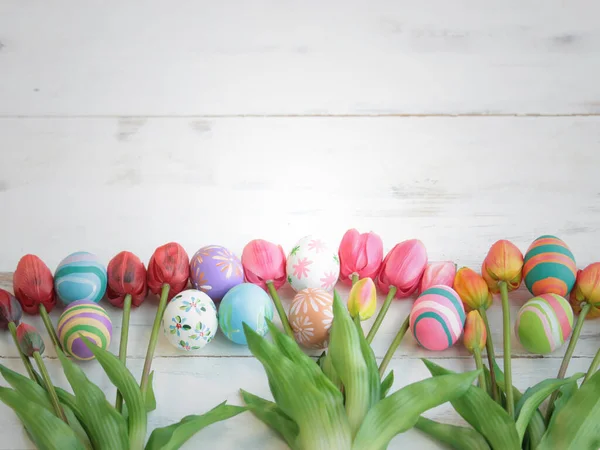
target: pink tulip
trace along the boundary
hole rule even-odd
[[[383,243],[380,237],[376,234],[372,232],[360,234],[356,229],[350,229],[344,235],[340,244],[339,250],[340,268],[340,279],[347,284],[351,284],[353,275],[357,275],[360,279],[365,278],[375,279],[381,266],[383,257]]]
[[[378,288],[386,295],[392,286],[397,289],[396,296],[400,298],[408,297],[415,292],[418,287],[428,262],[427,253],[424,244],[419,240],[413,239],[399,243],[388,253],[383,261],[377,281]]]
[[[441,262],[436,262],[427,264],[421,280],[419,293],[421,293],[435,285],[444,285],[449,287],[453,287],[453,284],[456,273],[456,264],[451,261],[445,261]]]
[[[244,270],[246,281],[258,285],[267,291],[267,282],[272,282],[276,290],[280,288],[286,281],[286,256],[281,246],[272,243],[261,239],[251,240],[244,248],[241,259]]]

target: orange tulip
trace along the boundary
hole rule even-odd
[[[508,291],[516,290],[520,285],[522,280],[522,272],[524,261],[523,255],[519,249],[508,240],[500,240],[492,245],[482,265],[482,276],[485,280],[493,293],[499,293],[498,281],[505,281],[507,284]]]
[[[464,304],[467,311],[476,310],[482,308],[486,310],[492,305],[492,296],[487,283],[482,276],[473,270],[467,267],[463,267],[458,270],[454,279],[454,290],[458,293]]]
[[[580,314],[582,307],[582,303],[590,304],[590,308],[587,317],[591,318],[600,317],[600,261],[589,265],[582,270],[578,271],[574,289],[572,289],[570,296],[570,301],[576,314]]]
[[[476,351],[480,352],[485,348],[487,337],[486,329],[482,318],[479,312],[474,310],[468,313],[466,319],[464,331],[464,344],[467,349],[472,354]]]

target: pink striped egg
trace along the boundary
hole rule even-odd
[[[464,307],[459,296],[452,288],[442,285],[435,285],[422,292],[415,302],[411,310],[409,323],[412,334],[421,346],[432,351],[439,351],[444,350],[454,345],[462,333],[466,317]]]

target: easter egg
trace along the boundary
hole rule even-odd
[[[428,350],[437,351],[445,350],[455,344],[462,333],[466,317],[464,307],[459,296],[452,288],[441,285],[437,285],[429,288],[419,295],[412,308],[410,315],[409,323],[412,334],[420,345]]]
[[[296,294],[291,305],[288,318],[294,334],[296,341],[304,347],[321,349],[327,346],[329,338],[329,332],[333,318],[333,296],[328,292],[322,289],[308,288],[300,291]]]
[[[533,295],[537,296],[548,293],[553,293],[561,296],[566,297],[572,289],[576,279],[577,270],[574,256],[566,244],[560,239],[554,236],[546,235],[538,238],[531,244],[526,253],[524,258],[523,275],[527,288]]]
[[[170,302],[165,310],[162,321],[163,332],[170,344],[179,349],[187,351],[199,350],[212,341],[217,331],[218,325],[216,306],[210,297],[203,292],[195,289],[188,289],[177,294]]]
[[[522,346],[531,353],[540,354],[548,354],[559,348],[570,335],[573,324],[573,311],[568,301],[560,295],[549,293],[532,298],[523,305],[518,312],[515,327],[515,333]]]
[[[59,319],[57,330],[58,337],[61,344],[66,353],[80,360],[92,360],[94,356],[79,335],[82,335],[103,349],[108,349],[111,341],[112,329],[112,324],[110,319],[105,310],[95,302],[90,300],[78,300],[70,303],[63,312]]]
[[[93,254],[86,252],[75,252],[61,261],[56,270],[54,277],[54,283],[56,292],[63,304],[67,305],[73,302],[81,300],[89,300],[95,302],[99,302],[102,298],[106,290],[107,282],[107,276],[106,267],[100,263],[97,257]]]
[[[332,292],[339,277],[340,267],[337,249],[330,248],[323,240],[310,236],[306,236],[298,241],[294,246],[288,256],[286,265],[287,279],[292,288],[297,292],[307,288],[322,289]]]
[[[214,245],[203,247],[196,252],[191,259],[190,266],[190,280],[193,287],[204,292],[214,301],[219,301],[231,288],[244,282],[244,274],[242,264],[239,258],[225,247]]]
[[[263,336],[268,333],[268,327],[265,318],[272,320],[273,316],[273,307],[271,299],[263,289],[256,285],[249,283],[242,283],[232,288],[223,298],[219,307],[219,325],[223,333],[229,339],[237,344],[247,345],[247,343],[242,324],[244,323],[260,335]]]

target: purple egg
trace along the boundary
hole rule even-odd
[[[194,288],[206,293],[213,301],[220,301],[231,288],[244,282],[244,274],[242,265],[240,259],[225,247],[214,245],[203,247],[196,252],[191,259],[190,266],[190,281]]]

